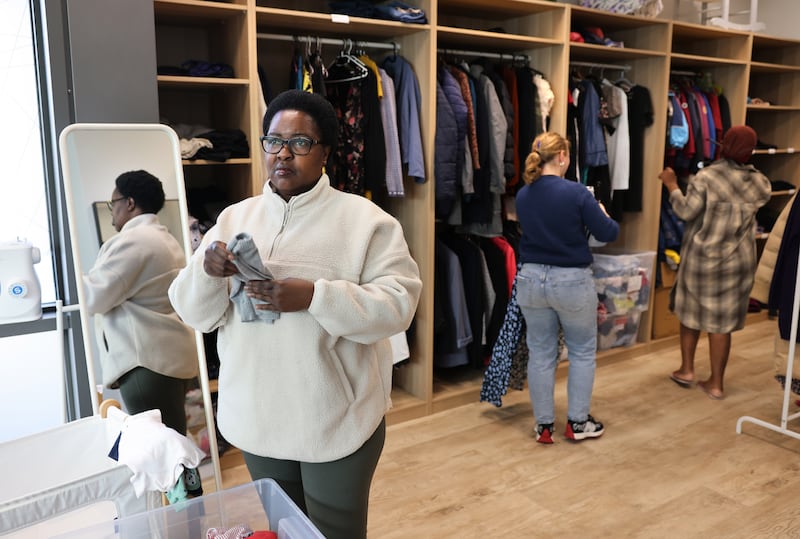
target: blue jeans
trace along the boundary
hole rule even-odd
[[[529,351],[527,374],[530,394],[534,415],[538,424],[554,423],[554,395],[555,375],[558,359],[558,339],[559,323],[563,330],[569,361],[567,393],[568,397],[567,417],[570,421],[584,422],[589,414],[596,362],[597,318],[597,298],[591,268],[570,268],[528,263],[522,266],[517,277],[517,300],[526,322],[527,330],[526,338]]]

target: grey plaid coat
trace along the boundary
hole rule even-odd
[[[756,267],[755,214],[770,198],[771,185],[768,179],[751,165],[742,165],[728,159],[722,159],[699,171],[689,183],[685,195],[679,189],[670,193],[670,201],[676,215],[686,221],[681,250],[681,257],[675,292],[675,314],[686,327],[714,333],[728,333],[743,328]]]

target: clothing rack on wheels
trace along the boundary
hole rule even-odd
[[[742,424],[746,422],[750,422],[755,424],[796,439],[800,439],[800,432],[793,431],[787,427],[788,422],[794,419],[800,418],[800,412],[789,414],[789,405],[791,401],[791,384],[793,373],[794,356],[797,342],[797,338],[798,320],[800,308],[800,270],[796,274],[793,305],[790,330],[786,377],[784,383],[784,393],[782,407],[781,420],[779,426],[766,421],[749,416],[742,416],[737,420],[736,430],[737,434],[741,434],[742,430]],[[797,262],[800,268],[800,253]]]

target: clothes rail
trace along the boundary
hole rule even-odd
[[[344,46],[351,45],[357,48],[382,49],[397,51],[401,48],[397,42],[384,42],[362,41],[353,40],[348,38],[337,39],[331,38],[322,38],[310,36],[299,36],[283,34],[263,33],[256,33],[258,39],[298,42],[313,44],[319,44],[339,46]]]
[[[669,75],[684,76],[690,76],[694,77],[699,75],[700,74],[694,71],[682,70],[671,70]]]
[[[793,367],[797,341],[798,321],[800,317],[800,252],[797,262],[793,305],[790,330],[786,370],[784,382],[784,392],[780,424],[776,425],[751,416],[741,416],[738,420],[736,426],[736,433],[741,435],[743,422],[749,422],[796,439],[800,439],[800,433],[786,427],[789,421],[800,417],[800,413],[789,414],[789,405],[792,399],[791,394],[791,389],[793,374]]]
[[[591,62],[573,61],[569,61],[570,66],[585,67],[614,70],[627,71],[631,70],[633,66],[627,65],[623,65],[600,63]]]
[[[494,53],[479,51],[462,50],[445,48],[446,49],[437,49],[438,54],[449,54],[465,56],[479,57],[502,60],[506,59],[515,60],[523,60],[528,61],[530,57],[526,54],[506,53]]]

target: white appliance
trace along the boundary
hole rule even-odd
[[[0,242],[0,324],[30,321],[40,319],[42,314],[41,301],[41,290],[39,281],[33,266],[40,261],[40,250],[25,241],[18,240]]]

